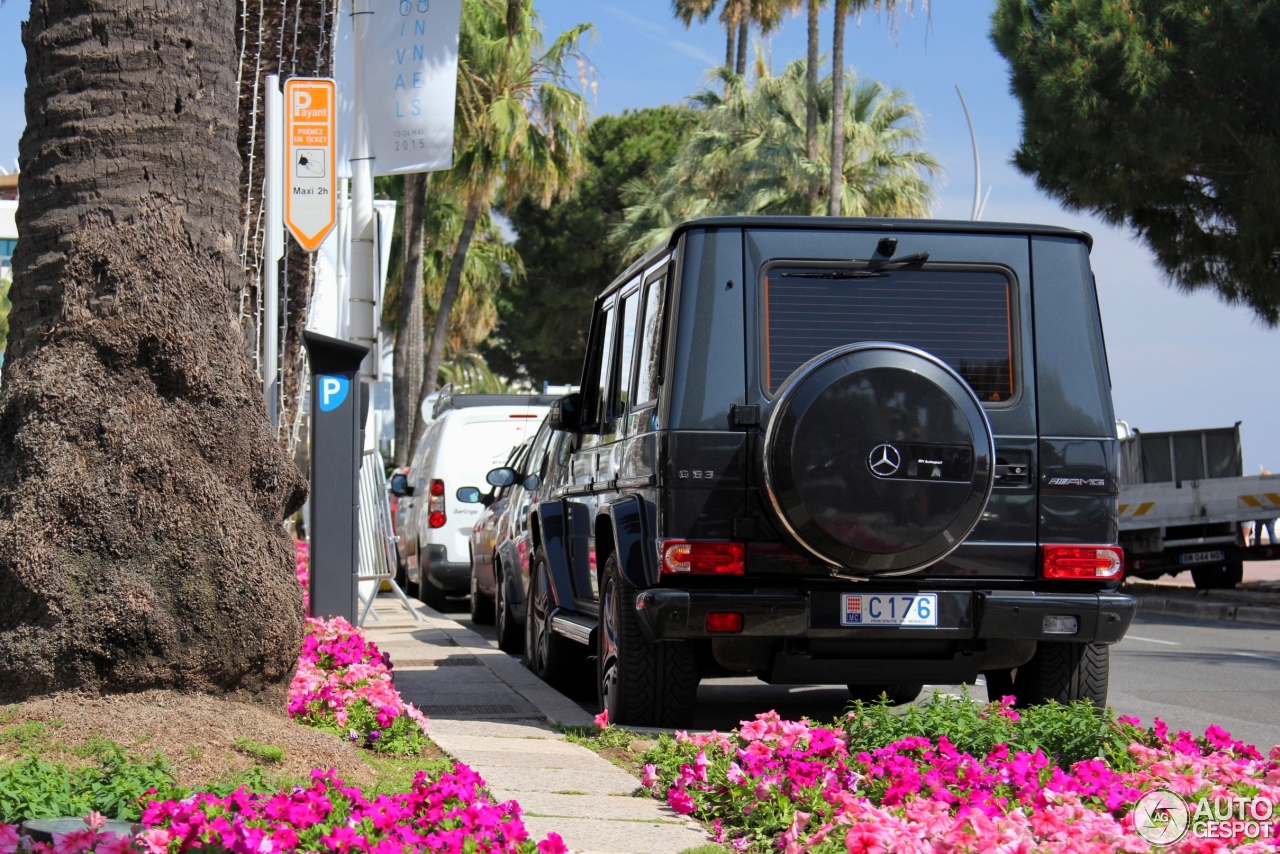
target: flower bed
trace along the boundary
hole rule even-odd
[[[273,794],[257,794],[242,788],[225,797],[202,793],[182,800],[151,801],[143,812],[137,837],[121,837],[101,829],[101,816],[90,816],[83,831],[56,835],[53,845],[23,840],[13,825],[0,825],[0,854],[12,854],[16,851],[60,854],[144,852],[148,854],[176,854],[190,850],[217,852],[360,852],[378,854],[416,850],[462,854],[564,854],[567,849],[555,833],[535,845],[522,824],[519,805],[512,801],[495,804],[483,793],[484,781],[464,764],[432,781],[420,773],[407,793],[366,798],[358,788],[347,786],[331,772],[314,771],[310,786]]]
[[[418,753],[424,747],[428,721],[412,704],[405,702],[394,686],[391,673],[392,663],[362,631],[341,618],[326,620],[309,617],[296,673],[290,687],[288,711],[291,718],[302,724],[328,731],[376,751],[410,755]],[[304,608],[308,607],[309,573],[309,545],[303,541],[295,544],[297,577],[303,593]]]
[[[761,714],[729,734],[667,736],[647,757],[643,782],[677,811],[711,823],[718,838],[736,850],[931,854],[935,852],[1143,852],[1159,850],[1135,831],[1133,806],[1148,790],[1165,789],[1188,798],[1257,799],[1274,807],[1280,799],[1280,746],[1266,758],[1214,726],[1199,740],[1184,732],[1171,735],[1162,723],[1143,730],[1133,718],[1114,718],[1085,704],[1014,712],[1008,702],[981,706],[939,697],[923,711],[912,710],[901,720],[883,707],[864,707],[831,727],[780,719],[776,713]],[[1275,840],[1257,835],[1242,830],[1220,839],[1186,837],[1167,849],[1172,852],[1235,851],[1248,854],[1277,851]],[[1091,745],[1087,759],[1071,754]],[[934,738],[918,731],[937,725]]]
[[[392,682],[390,657],[380,652],[375,644],[367,639],[362,631],[341,618],[326,620],[309,618],[298,667],[289,692],[289,714],[297,722],[325,730],[380,752],[415,754],[424,747],[428,721],[411,703],[405,703]]]

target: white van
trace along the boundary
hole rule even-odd
[[[459,487],[485,483],[487,471],[505,464],[513,448],[535,434],[547,412],[551,397],[538,395],[454,395],[441,397],[412,459],[401,498],[412,503],[404,514],[402,536],[409,589],[429,606],[440,610],[447,595],[466,595],[470,579],[469,536],[483,506],[458,502],[455,493]]]

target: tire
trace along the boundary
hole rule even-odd
[[[1110,645],[1072,642],[1042,642],[1038,644],[1035,656],[1026,664],[1016,669],[1014,676],[1013,692],[1019,707],[1042,704],[1051,701],[1065,704],[1080,700],[1087,700],[1101,707],[1106,705],[1108,690],[1109,662]]]
[[[476,581],[475,566],[473,560],[470,584],[470,614],[473,624],[480,625],[492,625],[495,621],[495,603],[493,599],[484,595],[480,592]]]
[[[501,565],[495,561],[494,567],[495,577],[495,593],[494,606],[498,648],[504,652],[511,654],[518,654],[523,651],[524,635],[511,609]]]
[[[983,672],[986,682],[987,693],[989,702],[996,702],[1007,696],[1015,696],[1013,674],[1011,669],[1001,669]]]
[[[534,553],[532,575],[526,605],[525,636],[525,664],[532,672],[550,685],[567,693],[575,692],[581,688],[587,674],[586,648],[551,631],[550,617],[555,605],[550,588],[549,570],[544,556],[540,550]]]
[[[427,578],[425,570],[420,567],[420,577],[418,585],[419,591],[419,598],[426,606],[439,612],[444,612],[446,605],[447,595],[443,590],[432,585]]]
[[[401,559],[398,550],[396,552],[396,569],[394,579],[397,586],[404,592],[408,592],[407,566],[405,561]]]
[[[917,699],[923,690],[923,684],[904,684],[882,685],[850,684],[848,688],[852,700],[868,703],[878,703],[883,693],[892,705],[906,705]]]
[[[1227,557],[1227,563],[1225,569],[1225,580],[1227,588],[1232,589],[1239,585],[1243,579],[1244,560],[1242,555],[1238,552],[1228,552]]]
[[[693,722],[699,676],[694,647],[686,642],[651,642],[644,635],[634,608],[637,589],[620,573],[615,556],[611,554],[606,561],[600,593],[601,622],[598,630],[596,679],[599,703],[611,723],[634,726],[689,727]]]
[[[765,428],[761,472],[772,515],[789,539],[823,561],[864,576],[899,575],[924,569],[959,547],[982,519],[994,485],[994,442],[984,408],[967,382],[938,357],[905,345],[867,341],[833,348],[797,369],[779,388]],[[895,411],[891,419],[866,417],[867,408]],[[898,398],[912,402],[899,411]]]
[[[406,568],[406,579],[407,585],[405,589],[406,594],[415,598],[438,611],[442,609],[444,604],[443,599],[433,604],[431,594],[432,587],[426,578],[426,574],[422,559],[422,552],[419,544],[415,544],[414,555],[418,569],[418,579],[415,583],[409,579]]]
[[[1239,583],[1239,578],[1232,580],[1230,567],[1222,565],[1195,567],[1190,571],[1195,588],[1203,590],[1211,590],[1232,588]],[[1239,572],[1242,578],[1242,565]]]

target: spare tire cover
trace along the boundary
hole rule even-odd
[[[763,462],[767,492],[780,522],[804,548],[826,562],[864,574],[905,574],[925,567],[954,551],[981,519],[993,486],[994,443],[985,413],[970,387],[953,369],[929,353],[904,345],[874,342],[850,345],[826,352],[797,369],[778,390],[766,431]]]

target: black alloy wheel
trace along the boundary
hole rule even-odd
[[[495,560],[495,622],[497,630],[497,641],[500,651],[518,655],[523,649],[524,635],[511,609],[509,597],[507,594],[505,574],[500,563]]]
[[[495,620],[495,603],[493,599],[485,595],[479,590],[474,557],[472,557],[471,564],[472,568],[470,580],[470,615],[473,623],[477,625],[492,625]]]
[[[525,636],[525,662],[528,668],[543,681],[563,691],[570,692],[578,689],[587,673],[586,648],[552,631],[551,618],[556,606],[551,588],[549,570],[543,552],[539,549],[533,556],[531,580],[526,605]]]
[[[686,642],[651,642],[643,633],[634,606],[637,590],[619,570],[615,556],[611,554],[606,561],[600,594],[600,625],[598,630],[596,677],[599,703],[611,723],[635,726],[690,727],[694,716],[699,675],[694,647]]]

